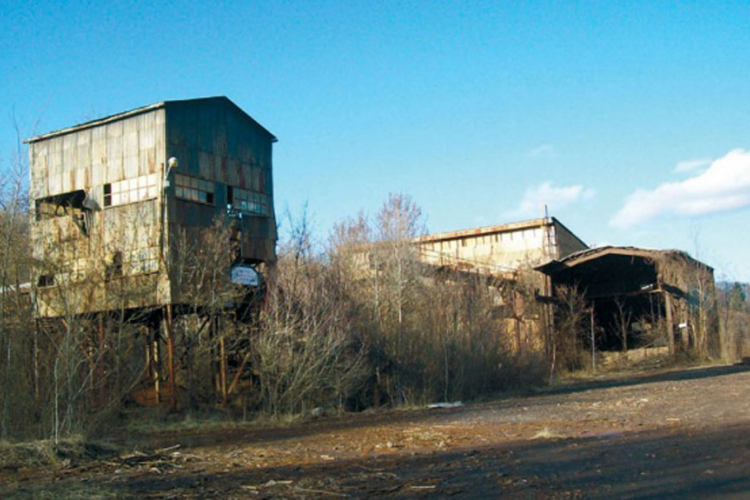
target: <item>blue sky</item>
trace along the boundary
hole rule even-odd
[[[375,212],[390,192],[410,193],[423,210],[431,233],[501,223],[538,216],[542,205],[588,243],[685,249],[717,268],[717,277],[750,281],[750,41],[750,5],[745,2],[450,2],[113,2],[0,2],[0,152],[6,163],[14,146],[13,115],[27,136],[163,100],[225,94],[279,137],[274,156],[277,213],[308,204],[321,240],[334,222],[361,210]]]

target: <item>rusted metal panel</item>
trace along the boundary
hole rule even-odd
[[[214,183],[213,213],[198,206],[190,208],[192,201],[179,201],[174,208],[176,226],[170,228],[170,238],[174,238],[181,225],[207,225],[210,219],[226,217],[228,188],[239,188],[260,194],[269,194],[269,213],[262,216],[245,216],[242,221],[242,258],[258,261],[276,260],[274,249],[276,238],[271,179],[271,149],[275,138],[230,101],[223,98],[199,104],[191,102],[166,103],[166,112],[169,156],[176,156],[180,162],[179,173]],[[249,242],[263,241],[262,245]],[[263,219],[261,223],[253,222],[257,219]]]

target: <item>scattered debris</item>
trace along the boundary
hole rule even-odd
[[[455,402],[444,402],[434,403],[427,405],[427,408],[432,409],[444,409],[461,407],[465,405],[460,401]]]

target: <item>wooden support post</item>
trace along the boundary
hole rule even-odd
[[[522,348],[521,325],[521,321],[517,316],[514,319],[515,326],[516,346],[516,355],[520,355],[522,352]]]
[[[688,350],[690,346],[691,329],[695,323],[691,319],[689,306],[685,301],[681,306],[683,322],[686,326],[683,328],[681,330],[682,343],[684,350]]]
[[[177,393],[175,375],[174,344],[174,335],[172,309],[171,304],[166,304],[165,311],[164,325],[166,330],[166,334],[168,347],[168,361],[169,381],[170,403],[170,410],[177,410]]]
[[[590,335],[591,345],[592,367],[592,371],[595,372],[596,370],[596,359],[595,336],[595,330],[594,307],[593,302],[590,309]]]
[[[222,408],[226,408],[227,400],[227,363],[225,347],[225,339],[223,333],[220,336],[220,378],[221,384],[222,404]]]
[[[675,346],[674,327],[673,322],[672,299],[669,293],[665,291],[664,293],[666,328],[668,338],[669,354],[674,356],[675,352]]]
[[[98,393],[99,404],[103,406],[106,404],[106,388],[105,379],[106,375],[105,362],[105,334],[104,313],[98,313],[98,351],[96,359],[97,363],[96,371],[97,375]]]

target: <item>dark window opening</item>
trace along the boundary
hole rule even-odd
[[[105,207],[108,207],[112,205],[112,185],[110,184],[105,184],[103,188],[103,192],[104,196],[103,199],[103,203]]]
[[[233,188],[232,186],[227,186],[227,203],[228,205],[232,205],[234,203]]]
[[[81,190],[71,192],[39,199],[36,200],[36,220],[39,221],[58,217],[75,216],[83,216],[84,210],[83,203],[86,197],[85,191]]]
[[[54,286],[55,282],[55,279],[53,274],[43,274],[45,275],[40,275],[38,281],[38,286],[41,287],[45,287]]]

